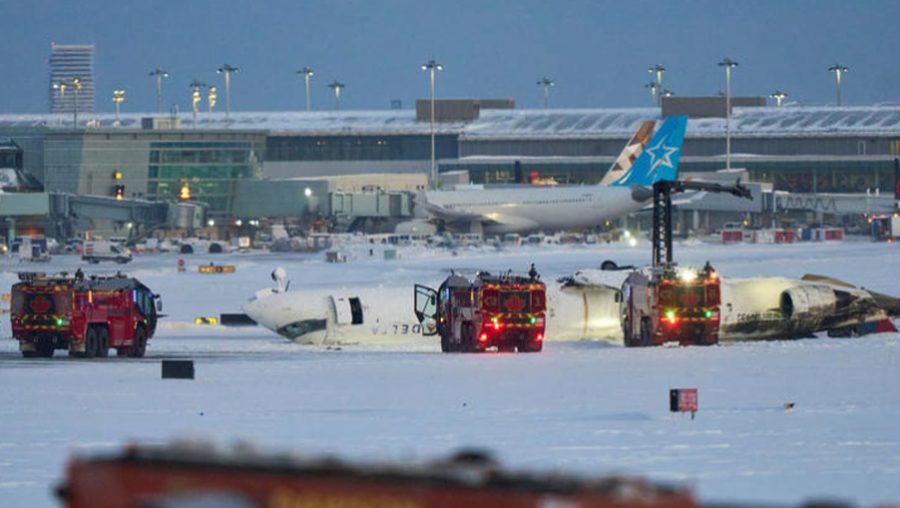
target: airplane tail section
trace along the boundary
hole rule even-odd
[[[649,142],[655,126],[655,122],[651,120],[643,122],[624,148],[615,162],[600,182],[600,185],[607,186],[611,185],[629,171]]]
[[[660,127],[630,169],[614,181],[609,183],[610,186],[629,186],[633,185],[650,186],[658,180],[675,180],[677,176],[677,169],[687,123],[687,116],[673,116],[665,119]]]

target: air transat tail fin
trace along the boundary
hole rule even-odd
[[[607,186],[612,184],[630,170],[632,166],[646,147],[651,137],[655,125],[655,121],[644,121],[625,146],[617,159],[600,182],[600,185]]]
[[[675,180],[677,176],[677,169],[687,123],[687,116],[673,116],[665,119],[660,127],[630,169],[623,174],[617,179],[608,185],[613,186],[628,186],[633,185],[650,186],[658,180]]]

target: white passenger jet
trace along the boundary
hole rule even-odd
[[[543,230],[548,231],[596,226],[642,209],[652,197],[651,186],[658,180],[674,180],[677,175],[677,168],[687,121],[687,116],[674,116],[666,119],[649,142],[650,122],[645,122],[625,148],[600,184],[589,186],[519,186],[512,188],[425,191],[417,197],[416,204],[424,209],[428,215],[427,220],[412,221],[400,224],[397,231],[402,232],[416,225],[441,223],[449,229],[486,234],[520,233]]]

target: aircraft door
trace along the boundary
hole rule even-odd
[[[436,335],[437,331],[436,323],[437,315],[437,292],[433,289],[429,287],[416,284],[414,291],[414,304],[415,314],[419,323],[422,324],[422,334],[426,336]]]
[[[335,324],[340,326],[347,325],[356,325],[363,324],[363,311],[361,302],[358,297],[331,297],[333,307],[335,311]]]

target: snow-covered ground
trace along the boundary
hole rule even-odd
[[[145,255],[123,268],[163,295],[166,319],[143,359],[76,360],[59,353],[51,360],[23,360],[10,336],[8,319],[3,318],[0,339],[0,506],[53,506],[52,489],[63,477],[65,461],[72,454],[114,450],[131,441],[160,443],[181,437],[211,438],[223,443],[246,439],[267,448],[311,452],[335,452],[354,458],[434,458],[471,445],[491,450],[503,463],[518,468],[561,470],[587,474],[628,473],[694,485],[702,500],[799,502],[813,498],[841,499],[867,504],[900,499],[900,335],[886,334],[856,339],[821,339],[681,348],[627,349],[594,342],[568,343],[548,342],[542,354],[443,355],[434,337],[390,346],[345,346],[339,350],[297,346],[263,329],[226,329],[190,325],[194,317],[235,311],[257,289],[271,285],[269,274],[275,266],[286,266],[295,292],[307,287],[392,285],[435,280],[447,268],[526,269],[534,261],[546,280],[598,265],[605,259],[637,264],[649,260],[648,246],[602,245],[465,251],[408,251],[400,261],[326,264],[319,255],[250,253],[219,256],[186,256],[189,272],[176,273],[177,255]],[[900,295],[898,246],[849,241],[841,244],[753,245],[676,245],[676,256],[684,264],[701,264],[708,259],[726,276],[829,274],[886,294]],[[667,412],[669,388],[698,387],[701,407],[696,419]],[[10,287],[20,269],[73,270],[81,264],[75,256],[57,256],[47,265],[6,264],[0,274],[0,287]],[[194,381],[160,380],[160,358],[194,358],[197,377]],[[234,275],[199,275],[195,265],[211,261],[238,265]],[[101,265],[100,269],[115,271],[119,265]]]

